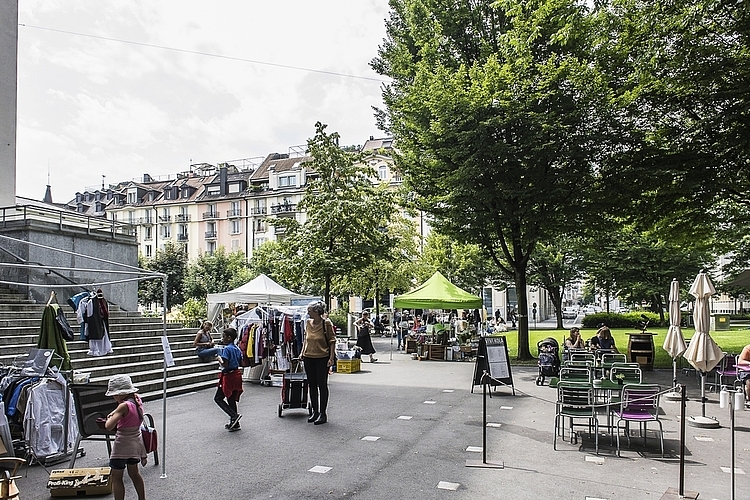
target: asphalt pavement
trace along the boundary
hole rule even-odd
[[[535,367],[512,367],[516,395],[501,387],[487,399],[487,428],[483,424],[483,395],[479,385],[472,391],[474,363],[454,361],[418,361],[403,353],[389,351],[390,339],[373,339],[379,354],[377,363],[363,363],[361,372],[330,376],[331,399],[327,425],[308,425],[305,410],[286,410],[279,419],[280,388],[246,384],[240,404],[242,431],[226,432],[226,419],[213,401],[213,389],[170,398],[167,403],[167,435],[162,434],[162,401],[147,402],[145,410],[155,416],[161,440],[166,439],[165,467],[148,464],[143,470],[149,499],[477,499],[659,499],[670,488],[679,487],[680,403],[665,400],[661,402],[666,457],[661,458],[654,425],[649,425],[648,440],[634,439],[630,450],[624,439],[621,459],[604,428],[601,434],[599,455],[594,454],[594,440],[583,428],[577,444],[558,440],[558,451],[552,451],[556,390],[535,384]],[[685,490],[699,492],[699,499],[729,499],[731,494],[730,455],[731,439],[729,410],[719,408],[719,395],[710,392],[705,414],[719,418],[719,429],[686,428]],[[739,411],[735,419],[736,465],[736,492],[745,496],[750,489],[750,411]],[[51,469],[66,468],[67,463],[46,468],[36,465],[25,469],[18,484],[23,500],[49,498],[46,482]],[[105,443],[83,441],[86,455],[77,459],[76,467],[106,466],[108,462]],[[688,387],[687,415],[701,415],[697,376],[680,373],[680,381]],[[486,461],[503,463],[504,469],[467,468],[467,460],[483,461],[483,430],[486,430]],[[672,371],[645,372],[646,381],[671,386]],[[126,476],[127,499],[137,498]]]

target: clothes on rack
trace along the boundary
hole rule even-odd
[[[43,349],[52,349],[60,357],[52,360],[51,364],[65,370],[71,369],[71,363],[70,358],[65,340],[58,327],[57,318],[57,313],[60,307],[56,304],[47,304],[44,309],[41,323],[40,334],[36,347]]]
[[[81,298],[78,306],[77,315],[79,322],[85,323],[85,335],[89,341],[89,350],[87,354],[93,356],[100,356],[112,353],[112,346],[109,335],[109,314],[108,305],[101,289],[98,289],[96,294]]]
[[[56,378],[50,378],[46,377],[28,386],[27,393],[27,403],[24,415],[24,438],[32,455],[38,459],[72,450],[75,444],[78,434],[75,409],[72,398],[68,397],[67,446],[65,442],[65,408],[67,388],[65,381],[61,375]]]

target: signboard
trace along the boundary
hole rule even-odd
[[[511,369],[505,336],[490,336],[480,338],[477,355],[472,390],[474,386],[483,384],[482,379],[485,371],[489,374],[490,378],[488,378],[487,383],[492,386],[510,386],[515,396],[515,391],[513,383]]]

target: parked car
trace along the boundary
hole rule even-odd
[[[618,312],[622,314],[630,312],[630,309],[626,307],[620,307],[618,310]]]
[[[576,318],[578,314],[578,310],[576,308],[570,307],[564,307],[562,313],[562,318],[565,319],[574,319]]]
[[[583,312],[584,316],[592,314],[594,314],[597,312],[594,306],[586,306],[583,310]]]

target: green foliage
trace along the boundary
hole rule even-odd
[[[392,0],[386,39],[372,65],[376,71],[391,78],[382,95],[388,111],[379,117],[398,139],[401,153],[397,161],[410,188],[417,194],[417,205],[432,215],[439,231],[461,242],[477,244],[493,262],[497,272],[513,277],[518,293],[520,310],[526,310],[527,265],[538,244],[564,234],[575,234],[585,222],[598,216],[591,202],[600,186],[594,179],[602,148],[619,137],[607,120],[611,106],[606,77],[592,58],[596,50],[585,8],[579,3],[560,0],[512,2],[486,0],[448,3],[435,0]],[[521,317],[519,324],[519,357],[529,358],[527,317]]]
[[[582,327],[587,328],[598,328],[598,325],[603,324],[611,328],[630,328],[636,330],[641,330],[643,322],[642,314],[648,317],[650,325],[660,325],[660,318],[658,314],[647,312],[643,313],[639,312],[633,312],[621,314],[619,313],[610,313],[602,312],[584,316],[582,323]]]
[[[194,327],[198,328],[207,316],[207,303],[205,298],[201,299],[187,298],[175,315],[175,319],[187,327]]]
[[[233,285],[238,286],[248,281],[247,267],[244,254],[239,251],[231,253],[227,253],[224,247],[220,247],[211,254],[202,254],[193,262],[189,265],[186,277],[184,281],[185,294],[187,298],[205,299],[208,293],[219,293],[232,289]]]
[[[182,303],[184,299],[183,292],[183,285],[187,271],[187,256],[181,246],[169,241],[158,251],[152,259],[146,259],[139,255],[139,267],[145,269],[167,274],[167,310],[171,310],[173,305]],[[163,303],[163,284],[161,279],[150,279],[139,282],[138,288],[139,304]]]
[[[419,266],[417,272],[418,283],[422,283],[431,277],[436,271],[440,271],[448,280],[461,288],[474,294],[481,295],[483,287],[490,283],[501,283],[499,273],[493,271],[496,267],[477,244],[468,244],[459,242],[434,230],[427,236],[423,252],[419,259]]]
[[[313,159],[308,165],[312,173],[318,174],[307,185],[299,207],[306,211],[306,222],[301,225],[292,220],[279,220],[276,224],[285,224],[286,236],[281,248],[287,260],[286,269],[292,269],[299,282],[311,284],[316,287],[316,293],[321,293],[329,305],[332,285],[336,280],[356,271],[365,269],[379,257],[384,256],[393,244],[388,232],[379,230],[387,227],[389,220],[396,209],[394,194],[384,186],[374,186],[371,180],[377,176],[374,170],[362,162],[362,156],[358,153],[345,151],[338,146],[339,133],[326,134],[327,125],[317,122],[315,136],[308,140],[308,151]]]
[[[347,335],[348,323],[348,315],[346,309],[336,309],[329,312],[329,318],[337,329],[340,329],[343,335]]]

